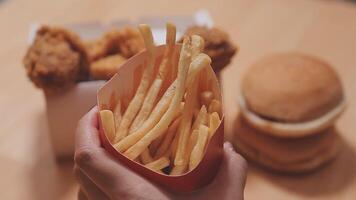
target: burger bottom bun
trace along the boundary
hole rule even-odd
[[[338,142],[334,145],[326,152],[322,153],[318,156],[312,159],[294,163],[284,164],[276,161],[258,152],[254,148],[239,142],[240,141],[235,141],[235,147],[239,153],[240,153],[247,159],[275,172],[283,173],[287,173],[298,174],[311,172],[316,170],[322,167],[333,160],[339,152],[339,148],[340,144]]]
[[[306,122],[294,123],[290,123],[274,121],[269,120],[262,117],[249,110],[246,104],[245,100],[242,95],[239,95],[238,100],[241,112],[242,117],[246,119],[246,122],[255,128],[263,132],[272,136],[286,138],[297,138],[302,137],[309,136],[324,130],[332,126],[346,108],[346,104],[344,100],[339,103],[340,104],[319,118],[311,120]]]
[[[341,146],[341,139],[333,127],[314,136],[297,139],[288,139],[274,138],[270,136],[261,134],[256,130],[243,123],[238,123],[233,143],[234,143],[235,148],[249,160],[277,172],[288,173],[304,173],[312,171],[319,168],[327,163],[337,156]]]

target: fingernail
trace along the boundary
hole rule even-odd
[[[232,151],[233,149],[233,147],[231,143],[227,141],[224,143],[224,148],[225,148]]]

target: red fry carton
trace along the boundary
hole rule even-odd
[[[172,191],[180,193],[187,193],[198,189],[210,183],[216,174],[220,166],[223,157],[224,119],[223,114],[220,112],[221,122],[218,128],[210,140],[205,150],[205,154],[202,160],[196,168],[182,175],[177,176],[167,175],[153,171],[141,164],[129,159],[115,149],[112,145],[104,132],[100,122],[100,137],[102,145],[109,153],[123,165],[148,179],[149,180],[166,188]],[[97,98],[99,110],[108,109],[113,110],[118,100],[129,101],[133,96],[140,81],[141,75],[147,59],[147,52],[143,51],[130,59],[121,66],[117,74],[111,79],[98,91]],[[211,67],[205,70],[209,83],[207,87],[217,94],[220,101],[222,100],[218,81]],[[163,56],[165,45],[157,46],[156,57],[156,70],[158,69],[160,61]],[[175,59],[179,59],[180,45],[176,45]]]

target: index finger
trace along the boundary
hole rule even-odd
[[[97,106],[95,106],[86,114],[79,120],[75,137],[75,149],[88,148],[96,148],[100,147],[99,131],[98,114],[98,110]]]

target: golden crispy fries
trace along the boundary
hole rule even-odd
[[[193,115],[194,109],[197,104],[197,97],[198,83],[197,79],[192,79],[191,82],[187,82],[187,91],[185,101],[186,102],[184,107],[182,120],[179,129],[179,138],[174,163],[177,167],[179,165],[183,165],[188,162],[185,159],[187,152],[187,147],[189,140],[191,129]],[[192,59],[204,59],[205,55],[200,53],[204,47],[204,40],[200,36],[194,35],[192,37]],[[211,63],[209,63],[209,58],[206,58],[207,63],[201,65],[206,66]],[[193,65],[190,66],[193,68]]]
[[[176,79],[177,69],[177,65],[176,60],[174,56],[176,40],[176,28],[173,24],[167,23],[167,30],[167,35],[169,35],[172,37],[166,37],[166,40],[167,48],[171,49],[171,58],[167,64],[171,67],[169,67],[165,68],[168,69],[167,76],[164,81],[164,85],[167,85]],[[168,26],[172,26],[170,27],[168,27]]]
[[[221,105],[220,101],[219,101],[215,99],[213,99],[210,104],[208,109],[209,113],[211,113],[215,112],[220,113],[221,111]]]
[[[174,167],[171,174],[174,175],[172,174],[176,175],[183,174],[188,167],[190,156],[193,149],[197,142],[199,134],[199,127],[202,125],[207,125],[208,119],[207,120],[208,117],[206,107],[203,105],[198,115],[198,117],[195,121],[192,127],[192,133],[191,133],[184,157],[183,163],[180,165],[178,165],[174,166]]]
[[[145,149],[142,153],[140,157],[143,164],[147,164],[152,162],[154,161],[150,154],[149,150],[147,149]]]
[[[199,133],[199,129],[194,129],[191,134],[189,139],[188,150],[189,154],[190,154],[197,141]]]
[[[191,128],[193,115],[194,111],[194,108],[197,104],[197,96],[198,84],[196,79],[190,79],[187,83],[187,92],[185,98],[186,102],[184,107],[182,120],[179,129],[179,136],[177,145],[177,149],[175,151],[174,167],[171,174],[175,175],[182,174],[186,170],[189,157],[190,151],[188,147]],[[204,49],[204,40],[200,36],[192,35],[192,59],[203,59],[207,62],[205,64],[201,64],[201,66],[208,66],[210,59],[204,59],[205,55],[203,54],[198,54]],[[190,69],[194,69],[192,64]],[[196,70],[199,71],[201,70]]]
[[[138,26],[144,39],[147,51],[147,65],[143,72],[141,80],[131,101],[125,101],[125,93],[112,111],[106,110],[100,111],[101,122],[105,133],[115,149],[123,154],[128,158],[144,165],[148,168],[159,173],[170,171],[168,175],[181,175],[194,169],[200,163],[204,156],[206,146],[220,124],[220,114],[222,114],[222,106],[219,100],[220,91],[218,87],[207,68],[211,63],[210,57],[202,52],[204,48],[204,40],[196,35],[184,37],[178,61],[176,55],[176,29],[174,25],[167,23],[166,46],[163,57],[156,74],[155,64],[156,60],[156,54],[151,29],[146,25]]]
[[[121,100],[119,99],[116,106],[115,107],[114,112],[114,116],[116,131],[119,127],[119,125],[121,121],[122,117],[122,107]]]
[[[218,113],[216,112],[215,112],[209,115],[209,140],[215,132],[219,126],[220,122],[220,118]]]
[[[181,175],[186,171],[187,167],[187,165],[177,165],[179,166],[175,166],[173,167],[171,173],[170,171],[170,175]]]
[[[200,100],[201,104],[206,105],[204,106],[209,106],[214,97],[213,93],[210,91],[205,91],[201,93],[200,96]]]
[[[142,76],[141,81],[138,87],[135,95],[129,104],[124,114],[119,127],[116,134],[115,142],[119,141],[127,135],[129,127],[131,124],[142,105],[153,76],[154,71],[155,55],[155,46],[153,42],[153,38],[151,30],[148,25],[139,25],[139,29],[144,39],[145,45],[147,50],[148,58],[148,62],[147,66],[144,71]]]
[[[191,85],[196,77],[197,74],[203,69],[209,66],[211,62],[211,60],[209,56],[203,53],[199,53],[201,54],[197,55],[195,59],[193,59],[197,61],[195,62],[201,62],[201,64],[197,65],[191,65],[191,67],[189,69],[189,75],[187,79],[187,83],[186,85],[187,87]]]
[[[174,161],[177,149],[179,137],[179,134],[175,134],[175,136],[172,142],[171,146],[170,150],[171,148],[171,153],[170,157],[172,161],[173,160]]]
[[[166,157],[161,157],[160,159],[156,160],[145,165],[145,167],[146,167],[154,171],[159,171],[163,169],[168,166],[169,166],[170,160]]]
[[[184,39],[179,61],[177,83],[176,90],[171,103],[167,111],[166,112],[152,130],[151,130],[134,145],[127,150],[124,154],[130,159],[134,159],[155,139],[165,132],[173,119],[175,113],[180,105],[184,92],[186,85],[186,78],[188,73],[191,56],[191,41],[189,37],[185,37]],[[202,64],[199,62],[194,62],[194,61],[190,64]]]
[[[176,88],[175,84],[173,83],[167,90],[156,106],[152,112],[149,117],[139,129],[133,133],[129,135],[113,146],[120,152],[126,151],[127,149],[133,145],[138,141],[151,129],[152,129],[162,116],[167,110],[175,92]]]
[[[195,168],[199,163],[202,159],[204,154],[206,144],[207,144],[209,136],[209,129],[207,126],[203,125],[202,124],[199,128],[199,133],[198,137],[197,142],[194,147],[191,153],[190,157],[189,166],[189,170],[191,170]]]
[[[172,149],[170,148],[168,148],[164,154],[165,157],[170,158]]]
[[[192,58],[194,58],[200,54],[203,50],[205,45],[204,40],[203,38],[197,35],[192,35],[191,37],[192,43],[191,41],[192,45]]]
[[[141,108],[138,114],[132,124],[130,128],[129,133],[131,133],[137,130],[144,122],[147,119],[153,108],[159,91],[161,87],[163,81],[160,79],[156,79],[151,86],[149,90]]]
[[[196,80],[188,90],[187,93],[187,97],[183,112],[182,120],[179,127],[179,137],[177,150],[174,162],[174,165],[183,165],[184,161],[184,156],[187,152],[186,151],[187,143],[188,145],[189,134],[191,130],[191,126],[193,115],[194,107],[197,106],[193,103],[195,103],[194,98],[196,98],[197,90],[197,85]]]
[[[173,175],[180,175],[184,173],[187,169],[188,168],[189,160],[191,153],[191,152],[193,148],[196,143],[198,137],[199,131],[197,130],[193,130],[190,136],[188,144],[186,149],[186,153],[184,154],[184,158],[182,164],[178,165],[175,165],[172,170],[170,174]],[[175,161],[173,160],[175,157],[172,158],[173,162]],[[176,153],[176,150],[175,151]]]
[[[205,72],[208,78],[206,80],[208,85],[207,86],[212,93],[213,91],[213,97],[214,95],[213,99],[218,99],[221,94],[220,93],[219,83],[215,84],[213,82],[215,81],[210,74],[215,72],[213,72],[209,70],[208,71],[206,67],[205,69]]]
[[[168,132],[168,129],[166,132],[153,141],[151,145],[150,144],[150,149],[152,149],[152,152],[156,153],[156,151],[160,145],[161,145],[163,140],[164,140],[165,136]],[[184,102],[181,102],[181,104],[178,110],[174,115],[173,119],[175,119],[175,120],[182,114],[184,106]],[[173,120],[173,122],[170,126],[175,122]]]
[[[204,104],[199,112],[197,119],[194,122],[192,129],[193,130],[190,136],[186,149],[183,162],[179,165],[175,165],[171,173],[171,175],[178,175],[183,174],[186,170],[188,166],[189,159],[193,148],[197,142],[199,133],[199,129],[198,131],[200,125],[206,125],[208,121],[207,116],[208,118],[206,107],[205,108]]]
[[[166,39],[166,43],[167,45],[165,50],[164,57],[160,66],[158,74],[158,77],[164,80],[168,77],[166,77],[169,70],[169,68],[172,64],[173,57],[175,48],[176,34],[176,28],[173,24],[169,23],[167,23],[166,26],[166,32],[167,30]]]
[[[110,142],[112,142],[114,140],[115,136],[115,126],[114,115],[112,111],[110,110],[103,110],[101,111],[100,112],[100,117],[103,129],[107,136]]]
[[[194,122],[192,127],[192,131],[193,130],[199,129],[200,125],[206,125],[208,121],[207,116],[208,118],[207,114],[207,110],[205,105],[203,105],[200,110],[197,117]]]
[[[154,157],[154,158],[158,158],[162,156],[166,153],[174,138],[176,132],[178,128],[179,124],[181,120],[181,117],[180,117],[176,119],[169,127],[163,141],[158,148]]]
[[[154,140],[150,146],[150,150],[151,148],[153,153],[154,151],[156,154],[156,151],[160,145],[161,145],[163,140],[164,140],[165,136],[168,132],[168,129],[167,132],[161,135],[161,136]],[[175,120],[180,117],[180,116],[183,111],[184,106],[184,102],[181,102],[181,104],[178,110],[174,115],[173,119],[175,119]],[[172,125],[174,122],[171,124]]]
[[[126,151],[130,147],[142,138],[149,130],[153,128],[160,119],[164,113],[168,108],[176,89],[177,80],[175,80],[166,91],[152,112],[149,117],[138,130],[131,134],[127,137],[115,144],[115,148],[120,152]],[[197,57],[197,62],[201,62],[201,64],[192,65],[189,69],[188,82],[193,81],[196,76],[204,67],[208,66],[211,61],[210,57],[205,54],[199,54]]]
[[[149,147],[149,148],[152,153],[152,155],[155,155],[157,149],[161,144],[164,139],[166,133],[165,133],[161,135],[153,141],[152,142]]]
[[[130,129],[130,133],[137,130],[144,122],[148,117],[152,110],[156,101],[157,97],[162,85],[164,80],[166,79],[168,70],[171,63],[172,63],[172,59],[174,51],[176,36],[176,29],[174,25],[170,23],[167,23],[166,27],[167,31],[166,38],[166,43],[167,45],[165,50],[164,57],[160,65],[158,73],[156,78],[151,86],[145,99],[141,109],[132,124]]]
[[[205,106],[203,105],[199,112],[198,116],[194,122],[193,127],[192,125],[192,130],[193,130],[190,136],[188,145],[187,150],[188,154],[190,155],[190,154],[198,139],[199,131],[199,127],[202,125],[207,125],[208,121],[208,116],[207,111]]]

